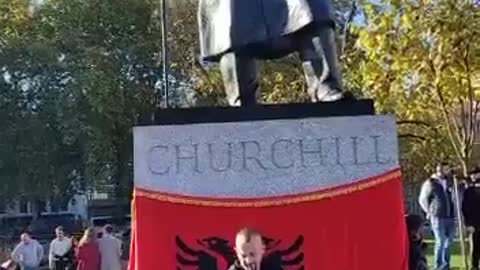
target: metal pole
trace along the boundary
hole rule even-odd
[[[165,108],[169,108],[169,78],[168,73],[169,75],[168,66],[169,68],[168,60],[167,55],[168,57],[167,35],[168,35],[167,26],[167,19],[166,0],[160,0],[161,25],[162,45],[161,43],[162,55],[162,59],[164,90],[164,102]]]
[[[458,232],[459,232],[461,248],[462,256],[464,260],[464,265],[465,269],[468,269],[468,261],[466,253],[465,239],[463,219],[462,216],[461,205],[459,196],[458,181],[456,174],[454,177],[454,197],[457,215],[458,227]]]

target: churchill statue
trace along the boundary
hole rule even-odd
[[[198,15],[199,25],[201,58],[206,61],[219,63],[225,87],[227,100],[230,106],[251,106],[257,104],[256,95],[258,86],[256,60],[279,58],[298,51],[302,63],[310,97],[312,102],[328,102],[340,100],[348,96],[343,90],[337,59],[334,23],[331,4],[328,0],[200,0]]]

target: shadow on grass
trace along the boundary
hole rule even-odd
[[[454,242],[454,243],[451,250],[451,270],[465,270],[461,250],[461,246],[459,241],[458,240]],[[434,252],[433,253],[434,241],[432,240],[424,240],[427,244],[428,248],[427,249],[427,257],[429,264],[430,269],[434,269],[434,260],[433,256]]]

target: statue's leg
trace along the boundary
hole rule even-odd
[[[330,27],[320,27],[316,34],[304,34],[301,40],[301,46],[299,51],[302,61],[308,89],[312,102],[326,102],[339,100],[344,97],[342,87],[341,77],[338,65],[334,30]]]
[[[220,61],[220,67],[224,83],[227,99],[230,106],[240,106],[244,107],[248,106],[252,106],[256,104],[256,94],[258,86],[257,79],[257,71],[255,59],[248,57],[240,56],[234,53],[228,53],[223,56]]]

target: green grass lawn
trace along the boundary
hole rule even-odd
[[[452,269],[453,270],[465,270],[463,266],[464,266],[463,257],[462,259],[461,252],[460,242],[456,241],[452,249],[451,265]],[[430,268],[430,269],[434,269],[434,265],[433,250],[434,243],[433,240],[426,240],[426,241],[428,245],[428,260]],[[468,243],[467,245],[467,251],[468,249]]]

